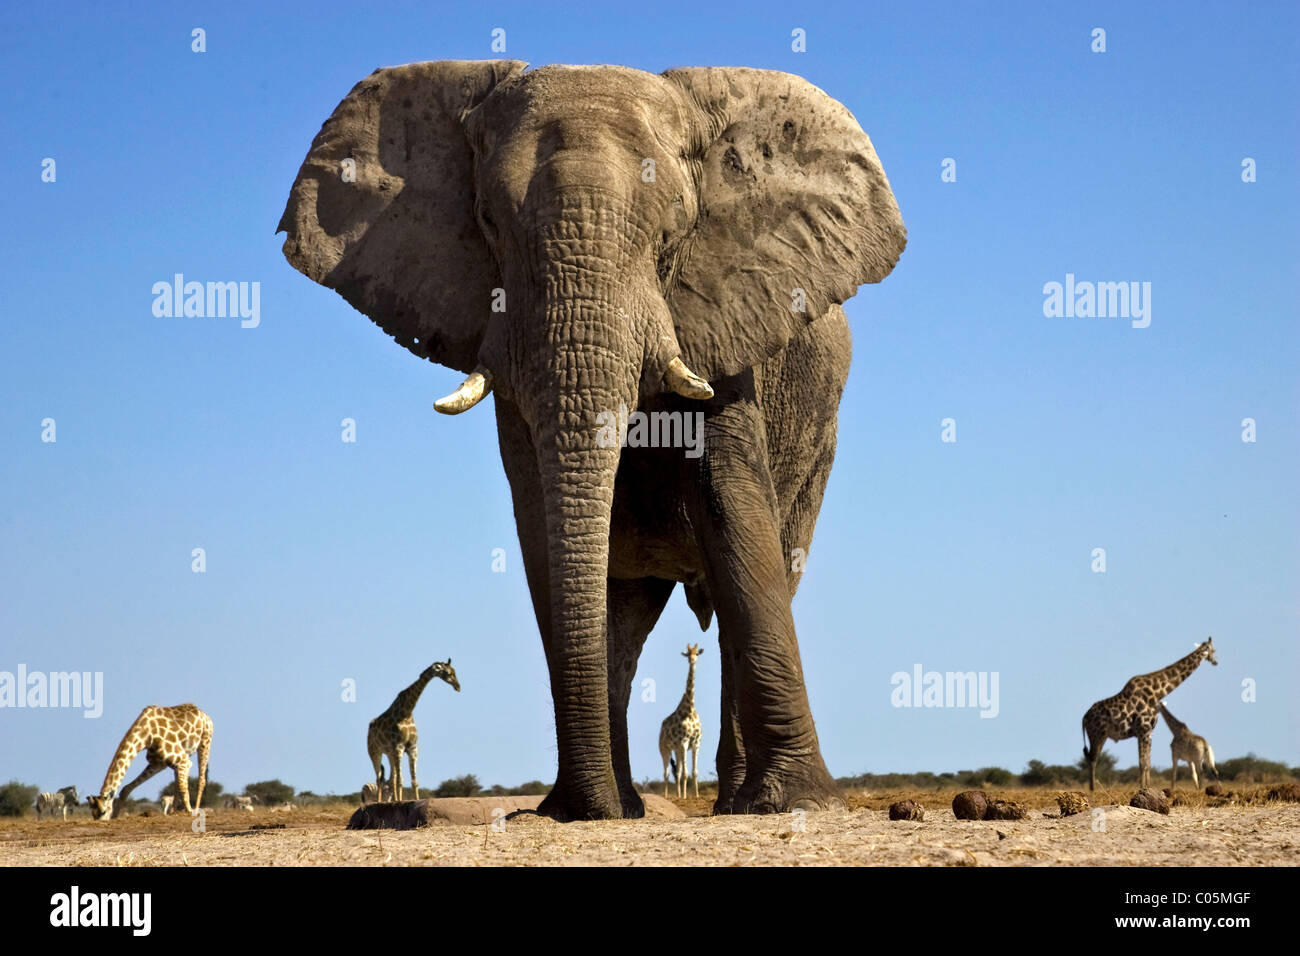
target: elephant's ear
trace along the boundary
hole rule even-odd
[[[679,249],[668,297],[685,363],[708,380],[736,373],[771,356],[830,307],[853,296],[861,283],[881,281],[892,270],[906,243],[905,228],[883,168],[867,135],[845,107],[802,78],[779,72],[740,68],[693,68],[667,71],[663,76],[683,87],[695,107],[703,141],[698,220]]]
[[[475,220],[473,155],[464,133],[462,117],[503,81],[525,69],[523,61],[428,61],[377,70],[355,86],[323,125],[299,171],[277,231],[287,231],[283,254],[296,269],[337,292],[413,353],[461,371],[472,371],[490,312],[492,288],[499,286],[498,268]]]

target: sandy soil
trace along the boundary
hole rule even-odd
[[[412,831],[348,831],[343,828],[354,807],[343,804],[287,812],[211,810],[206,817],[206,832],[195,833],[185,816],[127,817],[110,823],[22,819],[0,821],[0,865],[180,866],[185,865],[928,865],[959,866],[1018,865],[1293,865],[1300,854],[1300,805],[1233,800],[1217,807],[1198,795],[1166,816],[1112,802],[1121,793],[1097,794],[1102,815],[1087,813],[1060,818],[1050,791],[1015,791],[1007,795],[1035,808],[1026,821],[958,822],[948,807],[952,794],[851,795],[850,810],[797,816],[707,817],[708,800],[676,801],[688,818],[561,824],[529,815],[511,817],[500,831],[484,825],[440,825]],[[883,807],[902,796],[918,800],[927,809],[922,822],[890,822]]]

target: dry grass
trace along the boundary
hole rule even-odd
[[[1244,787],[1222,799],[1182,789],[1171,815],[1164,816],[1126,806],[1135,789],[1123,786],[1088,795],[1105,813],[1058,816],[1053,788],[988,789],[989,797],[1018,801],[1031,810],[1028,820],[968,823],[954,819],[949,805],[956,790],[848,793],[848,811],[791,816],[711,817],[712,796],[675,802],[689,815],[685,820],[618,821],[561,825],[535,817],[512,818],[500,833],[485,826],[439,826],[407,832],[344,830],[354,805],[341,802],[287,812],[209,810],[204,833],[194,833],[186,816],[131,816],[107,823],[81,816],[69,822],[24,818],[0,820],[0,864],[65,866],[292,865],[1243,865],[1292,864],[1300,841],[1300,804],[1265,801],[1268,787]],[[913,799],[927,810],[924,822],[887,820],[887,806],[898,799]]]

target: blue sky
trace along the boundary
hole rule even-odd
[[[126,728],[145,704],[196,701],[216,722],[211,775],[229,787],[276,776],[301,789],[354,791],[370,776],[364,728],[431,660],[453,657],[464,693],[432,685],[417,708],[424,785],[471,771],[487,784],[553,778],[555,753],[546,673],[520,562],[489,403],[455,420],[430,410],[460,376],[412,358],[339,298],[291,269],[272,230],[312,136],[353,83],[377,67],[416,60],[489,58],[492,28],[506,29],[507,56],[534,63],[617,63],[657,72],[678,65],[741,65],[799,73],[847,105],[874,140],[909,228],[909,245],[893,275],[847,304],[856,344],[835,465],[794,614],[823,751],[834,774],[1076,761],[1085,708],[1213,635],[1222,666],[1200,670],[1169,698],[1169,708],[1226,757],[1249,752],[1298,763],[1297,344],[1297,12],[1293,5],[1005,5],[995,16],[969,4],[746,4],[744,18],[690,3],[580,8],[539,4],[312,5],[8,6],[0,17],[5,229],[0,241],[0,623],[0,671],[103,671],[103,716],[58,709],[0,709],[0,778],[94,790]],[[634,775],[658,776],[657,729],[684,686],[683,646],[702,637],[678,592],[646,647],[637,680],[655,680],[656,701],[631,704]],[[260,282],[260,324],[153,316],[151,287],[179,272],[194,280]],[[893,708],[891,674],[922,669],[998,673],[998,711]],[[1045,317],[1043,285],[1080,280],[1151,282],[1151,320]],[[716,628],[703,637],[697,704],[704,722],[703,773],[714,774],[718,684]],[[1133,740],[1109,745],[1124,766],[1137,762]],[[1167,765],[1169,732],[1159,727],[1154,760]],[[192,28],[206,29],[206,53],[191,52]],[[505,548],[507,572],[491,573],[492,549]],[[342,419],[357,421],[357,442],[340,441]],[[190,571],[194,547],[206,549],[206,573]],[[957,442],[941,442],[942,419],[955,419]],[[806,30],[807,52],[791,51],[792,29]],[[343,680],[357,681],[357,703],[340,700]],[[57,442],[41,442],[43,419],[55,419]],[[1106,549],[1106,573],[1093,573],[1093,548]],[[1256,442],[1242,442],[1242,419],[1256,420]],[[1095,27],[1106,29],[1106,52],[1091,52]],[[56,160],[56,182],[41,181],[44,158]],[[1256,182],[1242,182],[1243,159],[1255,160]]]

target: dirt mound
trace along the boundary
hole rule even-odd
[[[483,825],[516,812],[535,810],[543,799],[540,795],[528,796],[477,797],[469,798],[434,798],[396,803],[374,803],[359,808],[348,822],[347,829],[389,829],[404,830],[436,825]],[[686,815],[666,798],[643,793],[647,819],[683,819]]]

